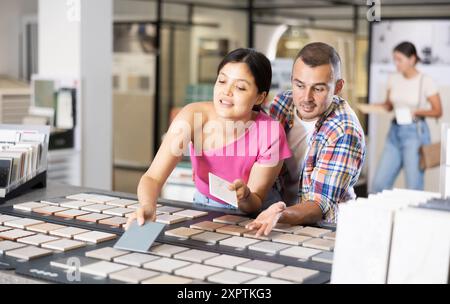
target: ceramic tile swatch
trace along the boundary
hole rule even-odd
[[[273,254],[275,254],[282,250],[287,248],[291,246],[290,245],[279,243],[272,242],[268,241],[263,241],[249,246],[248,248],[251,250],[268,253]]]
[[[124,282],[137,284],[144,280],[154,277],[160,274],[159,272],[143,269],[135,267],[129,267],[129,268],[116,272],[111,273],[109,276],[110,279],[112,279]]]
[[[63,237],[68,238],[74,238],[72,237],[78,234],[89,232],[89,230],[75,227],[68,227],[64,228],[50,231],[50,235],[54,235]]]
[[[88,214],[90,213],[87,211],[80,210],[74,209],[70,209],[64,211],[55,213],[54,215],[58,217],[68,218],[73,219],[76,217]]]
[[[69,202],[74,200],[64,198],[49,198],[51,199],[46,199],[39,201],[42,203],[55,206],[59,206],[63,203]]]
[[[168,213],[170,214],[178,212],[185,210],[182,208],[167,206],[162,206],[156,209],[159,210],[157,211],[164,213]]]
[[[2,239],[14,241],[18,239],[19,238],[30,236],[36,234],[33,232],[27,231],[19,229],[11,229],[13,230],[4,231],[0,233],[0,238]]]
[[[166,224],[173,224],[181,222],[187,220],[188,218],[180,216],[163,213],[165,214],[157,215],[156,218],[156,222],[158,222]]]
[[[259,277],[255,279],[245,282],[245,284],[252,284],[256,285],[265,284],[293,284],[293,282],[279,279],[267,277]]]
[[[202,231],[200,230],[184,227],[180,227],[175,229],[165,231],[165,235],[170,236],[172,236],[180,238],[188,238],[196,234],[202,233]]]
[[[178,246],[167,244],[160,244],[162,245],[155,246],[151,248],[150,252],[153,254],[159,255],[160,256],[171,257],[175,254],[179,253],[183,251],[189,250],[189,248]]]
[[[38,224],[44,223],[43,221],[39,220],[32,219],[26,218],[22,218],[24,219],[20,219],[16,220],[7,222],[3,225],[16,228],[25,229],[26,227]]]
[[[226,215],[216,218],[213,219],[213,222],[220,223],[237,225],[238,224],[241,222],[249,220],[249,218],[247,217],[238,216],[234,215]]]
[[[303,227],[304,226],[293,225],[282,223],[277,223],[273,229],[273,231],[281,232],[286,233],[294,233],[302,229]]]
[[[118,200],[117,200],[106,202],[107,206],[108,205],[119,207],[126,207],[131,205],[136,204],[139,202],[135,200],[124,199],[120,199]]]
[[[226,224],[212,222],[210,221],[203,221],[195,224],[191,224],[190,227],[191,228],[192,228],[209,231],[213,232],[217,229],[226,225]]]
[[[80,209],[83,207],[90,206],[88,205],[92,205],[95,203],[83,201],[68,201],[70,202],[61,203],[60,206],[63,207],[74,209]]]
[[[63,229],[61,228],[66,228],[66,226],[50,223],[43,223],[39,224],[30,226],[27,227],[27,230],[37,232],[48,234],[50,232],[54,230]]]
[[[329,233],[325,235],[322,236],[324,239],[331,240],[335,241],[336,237],[336,232],[332,232],[330,233]]]
[[[241,257],[223,254],[220,255],[204,261],[204,264],[221,267],[230,269],[234,269],[236,266],[247,262],[251,260],[250,259]]]
[[[7,231],[7,230],[11,230],[14,228],[10,227],[0,226],[0,232]]]
[[[234,225],[226,225],[217,229],[216,230],[217,233],[221,233],[233,235],[237,236],[241,236],[245,233],[250,231],[250,230],[240,226]]]
[[[48,204],[41,203],[35,202],[29,202],[25,203],[17,204],[13,205],[13,209],[30,212],[34,209],[40,208],[48,206]]]
[[[277,236],[273,238],[272,239],[273,242],[277,242],[282,243],[293,245],[300,245],[304,242],[311,239],[311,237],[293,234],[288,234],[284,233],[284,234]]]
[[[135,253],[129,253],[131,254],[122,255],[114,258],[114,262],[133,266],[140,267],[144,264],[155,260],[160,258],[159,256],[149,255],[151,254]]]
[[[41,208],[33,209],[33,212],[41,214],[49,215],[53,215],[55,213],[63,211],[69,209],[67,208],[55,206],[48,206]]]
[[[314,249],[301,247],[299,246],[293,246],[289,248],[281,251],[280,252],[279,254],[283,256],[291,257],[303,260],[307,260],[311,258],[313,256],[318,254],[322,252],[321,250]]]
[[[119,199],[120,198],[116,197],[105,195],[93,195],[85,199],[85,201],[97,203],[102,204]]]
[[[88,214],[76,217],[77,220],[79,220],[87,222],[92,222],[97,223],[98,221],[106,219],[111,217],[113,216],[97,213],[90,213]]]
[[[303,235],[313,237],[319,238],[331,232],[331,230],[321,228],[311,227],[307,226],[309,227],[305,227],[295,232],[295,234]]]
[[[219,241],[220,246],[221,245],[238,248],[242,248],[242,249],[247,247],[250,245],[260,242],[259,240],[255,239],[234,236],[227,239]]]
[[[129,253],[129,252],[122,250],[117,249],[110,247],[105,247],[87,252],[84,254],[88,257],[104,260],[108,261],[112,261],[115,258]]]
[[[174,274],[195,279],[204,280],[209,276],[219,272],[223,270],[223,269],[217,267],[199,264],[192,264],[188,266],[178,269],[174,271]]]
[[[4,254],[6,251],[26,247],[26,245],[15,242],[14,242],[7,240],[3,240],[5,241],[0,241],[0,254]]]
[[[91,243],[98,243],[114,239],[116,238],[116,235],[114,234],[104,232],[96,231],[91,231],[84,233],[78,234],[74,236],[74,239],[84,241]]]
[[[98,223],[101,224],[118,227],[120,227],[125,224],[126,224],[127,220],[126,218],[120,217],[110,217],[112,218],[108,218],[101,220],[99,220]]]
[[[106,277],[111,273],[112,273],[128,268],[128,266],[114,263],[105,261],[101,261],[99,262],[80,267],[80,272],[96,276]]]
[[[256,234],[257,230],[251,230],[243,234],[244,237],[255,238],[261,240],[267,240],[267,241],[271,240],[275,237],[282,235],[283,235],[283,233],[271,231],[268,235],[264,235],[264,234],[258,237],[256,237]]]
[[[116,207],[118,208],[108,209],[103,211],[104,214],[106,214],[118,216],[124,216],[130,213],[133,213],[134,211],[128,208]]]
[[[94,205],[90,205],[82,207],[81,206],[81,210],[90,211],[88,212],[93,212],[102,213],[102,211],[104,211],[108,209],[114,209],[115,207],[113,206],[101,204],[92,204]]]
[[[40,246],[41,244],[57,240],[60,238],[43,234],[37,234],[35,235],[34,235],[18,239],[17,242],[23,243],[31,245]]]
[[[270,276],[276,278],[292,281],[299,283],[303,283],[306,280],[318,275],[319,271],[299,267],[291,266],[287,266],[283,268],[278,270],[271,273]]]
[[[177,259],[189,261],[191,262],[202,263],[204,260],[212,258],[219,255],[219,254],[212,252],[194,249],[189,250],[179,253],[174,255],[173,257]]]
[[[204,216],[208,214],[209,213],[205,211],[193,210],[187,209],[185,210],[173,213],[175,215],[186,217],[190,219],[192,219]]]
[[[4,225],[4,223],[9,221],[16,220],[20,219],[20,217],[18,217],[7,215],[1,215],[0,213],[0,224]]]
[[[30,260],[41,257],[51,255],[53,252],[50,250],[45,249],[33,246],[26,246],[28,247],[24,247],[17,249],[11,250],[6,252],[5,255],[20,259],[26,260]]]
[[[81,248],[86,246],[86,243],[79,241],[72,240],[68,239],[61,239],[59,240],[50,242],[42,244],[42,247],[59,251],[63,251],[63,252],[76,249]]]
[[[171,275],[165,274],[159,276],[140,282],[143,284],[187,284],[192,282],[192,279]]]
[[[138,203],[130,205],[129,205],[126,207],[134,210],[139,208],[140,206],[140,204]]]
[[[66,197],[67,199],[80,200],[84,201],[85,200],[89,198],[91,198],[95,196],[94,194],[84,193],[77,193],[79,194],[75,194],[67,196]]]
[[[164,257],[144,264],[143,267],[147,269],[169,273],[171,273],[175,270],[179,268],[187,266],[191,264],[190,262],[178,260],[173,259]]]
[[[191,236],[191,239],[194,240],[210,243],[216,243],[222,240],[226,239],[230,237],[230,235],[222,234],[214,232],[210,232],[209,231],[205,232]]]
[[[321,262],[323,263],[332,264],[333,260],[333,253],[331,252],[323,252],[319,254],[312,257],[312,261]]]
[[[332,251],[334,248],[335,241],[318,238],[314,238],[312,239],[307,241],[302,244],[302,246],[309,248],[312,248],[321,250]]]
[[[272,272],[285,266],[282,264],[264,261],[258,260],[253,260],[237,266],[235,270],[247,272],[260,275],[267,275]]]
[[[252,274],[241,272],[230,270],[226,270],[208,277],[208,281],[221,284],[241,284],[256,278],[256,276]]]

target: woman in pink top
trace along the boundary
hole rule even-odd
[[[228,54],[219,65],[217,80],[214,87],[214,100],[210,102],[199,102],[190,104],[184,107],[173,121],[149,169],[141,178],[138,187],[138,198],[141,205],[129,219],[127,225],[137,218],[139,224],[143,224],[146,220],[154,220],[157,199],[166,180],[186,151],[190,151],[197,191],[194,202],[207,205],[225,207],[229,205],[210,194],[208,172],[232,183],[228,190],[235,190],[238,207],[241,211],[251,213],[261,209],[262,202],[275,180],[281,168],[283,160],[291,156],[284,131],[281,125],[256,109],[262,104],[270,89],[272,73],[270,61],[262,54],[252,49],[237,49]]]

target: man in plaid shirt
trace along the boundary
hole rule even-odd
[[[312,124],[310,137],[308,138],[306,152],[298,160],[295,166],[299,168],[296,183],[297,192],[292,202],[278,202],[273,204],[259,215],[256,220],[246,226],[258,230],[257,235],[268,234],[278,221],[291,224],[312,224],[323,220],[333,223],[337,221],[339,203],[344,202],[355,197],[353,187],[357,181],[362,168],[365,155],[364,133],[356,115],[347,102],[338,95],[341,91],[345,82],[341,79],[340,64],[340,59],[335,49],[324,43],[312,43],[305,46],[298,54],[293,67],[292,76],[292,89],[276,96],[270,107],[270,115],[284,125],[288,137],[295,128],[305,126],[308,122]],[[295,155],[295,147],[290,146]]]

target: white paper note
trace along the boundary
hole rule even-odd
[[[232,191],[228,189],[228,187],[231,183],[211,173],[209,173],[209,188],[210,194],[235,207],[238,208],[237,200],[236,191]]]
[[[407,107],[399,107],[395,109],[395,115],[397,123],[397,124],[402,125],[411,124],[413,121],[411,110]]]

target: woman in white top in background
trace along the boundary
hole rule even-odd
[[[421,145],[430,144],[430,134],[425,118],[440,118],[442,114],[441,102],[437,87],[432,78],[416,69],[416,65],[419,60],[415,46],[409,42],[402,42],[394,48],[393,57],[398,72],[389,77],[387,97],[386,101],[381,105],[389,111],[395,110],[395,118],[391,124],[387,139],[377,170],[372,187],[372,192],[376,193],[392,187],[401,169],[404,168],[407,189],[424,190],[424,173],[419,164],[420,160],[419,151]]]

